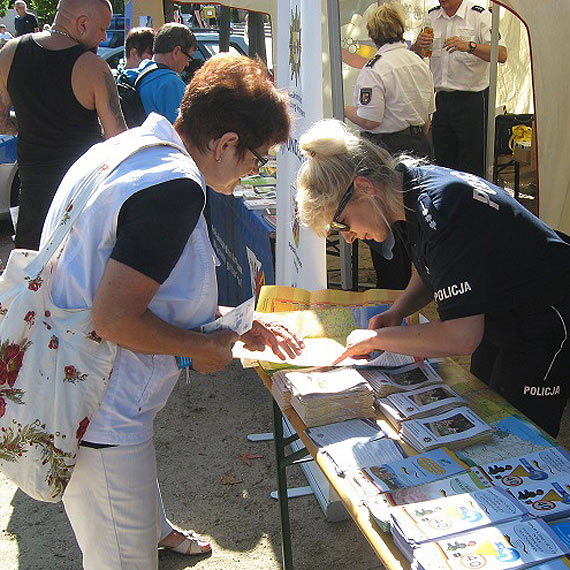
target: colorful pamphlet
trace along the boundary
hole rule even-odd
[[[564,449],[560,447],[553,447],[519,457],[512,457],[501,461],[497,461],[481,466],[481,469],[495,485],[501,485],[507,487],[520,487],[526,480],[537,481],[544,481],[560,475],[570,473],[570,454]]]
[[[375,521],[383,531],[390,531],[390,507],[441,498],[464,493],[470,493],[493,486],[487,479],[476,467],[472,470],[449,477],[414,487],[406,487],[378,495],[365,497],[364,501]]]
[[[461,448],[488,439],[492,436],[492,428],[470,409],[466,407],[456,408],[435,416],[404,421],[401,425],[401,434],[404,440],[420,452],[442,446],[453,448]]]
[[[523,569],[532,566],[539,570],[567,570],[570,562],[563,556],[569,552],[568,548],[542,520],[527,519],[503,523],[429,543],[413,551],[413,562],[412,567],[416,570],[511,570]]]
[[[532,516],[540,517],[546,520],[558,519],[570,515],[570,472],[555,478],[549,478],[543,481],[539,481],[525,478],[520,486],[512,487],[508,487],[507,490]]]
[[[468,532],[479,528],[520,518],[525,512],[514,499],[504,489],[494,488],[488,488],[479,491],[409,504],[391,508],[391,531],[405,555],[422,544],[430,541],[442,539],[460,533]]]
[[[363,468],[357,472],[351,473],[351,477],[361,495],[373,495],[390,491],[394,491],[400,488],[421,485],[466,471],[468,469],[467,465],[458,459],[454,453],[444,448],[439,448],[426,453],[384,464]]]

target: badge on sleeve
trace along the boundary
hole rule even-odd
[[[359,100],[361,105],[367,105],[370,103],[372,94],[372,88],[361,88],[360,91],[360,95]]]

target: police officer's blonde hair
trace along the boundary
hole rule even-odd
[[[299,139],[300,147],[306,157],[298,173],[296,198],[302,222],[320,236],[326,236],[330,224],[342,197],[355,177],[361,175],[370,180],[377,189],[377,196],[372,197],[367,193],[355,191],[352,200],[369,200],[379,223],[390,225],[389,221],[397,211],[401,201],[401,176],[395,169],[396,161],[386,150],[351,132],[344,123],[330,118],[316,123]]]
[[[369,17],[367,21],[367,28],[369,36],[378,48],[387,43],[393,43],[403,41],[403,36],[405,29],[405,18],[402,10],[400,6],[392,3],[390,4],[384,4],[377,8]]]

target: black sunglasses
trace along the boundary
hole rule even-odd
[[[332,230],[342,232],[350,231],[350,227],[346,224],[337,220],[341,215],[348,204],[354,192],[354,179],[340,200],[339,205],[333,217],[332,221],[329,225],[329,230]]]
[[[189,61],[191,61],[193,60],[193,56],[189,53],[181,48],[180,51],[187,57]]]
[[[256,159],[257,167],[259,169],[263,167],[270,159],[269,157],[264,157],[261,155],[255,150],[249,147],[249,151],[253,154]]]

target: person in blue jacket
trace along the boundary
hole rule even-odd
[[[415,268],[409,285],[388,311],[371,319],[368,330],[354,330],[347,339],[346,349],[337,362],[349,356],[360,356],[378,350],[428,357],[472,354],[471,371],[552,436],[556,437],[570,388],[570,238],[552,229],[518,203],[504,190],[472,174],[435,166],[410,158],[395,159],[382,149],[351,132],[344,124],[334,120],[324,120],[315,125],[300,138],[300,147],[307,157],[299,172],[297,198],[301,219],[318,234],[325,235],[330,228],[339,231],[348,243],[356,239],[372,239],[382,243],[391,230],[402,237]],[[440,319],[416,326],[401,326],[403,318],[420,309],[434,298]]]
[[[137,84],[137,89],[147,117],[151,112],[155,112],[165,117],[172,123],[176,120],[186,85],[179,75],[188,66],[197,47],[197,41],[192,32],[185,25],[174,23],[169,23],[162,26],[155,35],[153,46],[153,58],[142,61],[137,70],[138,75],[145,74]],[[152,67],[159,67],[155,71],[144,73]]]

